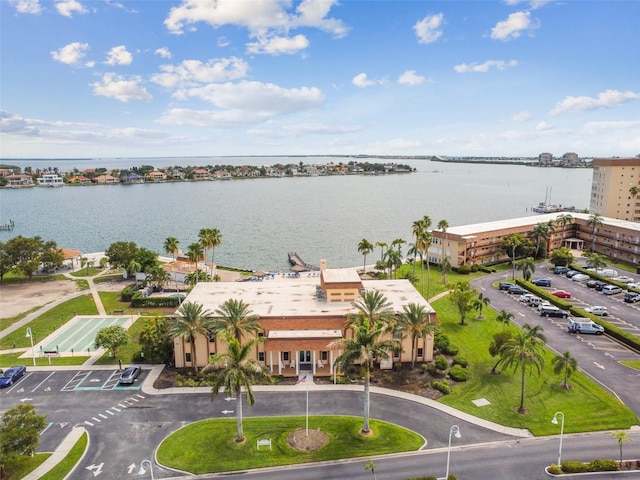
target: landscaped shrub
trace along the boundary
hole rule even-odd
[[[436,350],[442,351],[446,349],[450,344],[450,340],[448,336],[444,333],[439,333],[434,336],[434,346]]]
[[[615,471],[619,470],[619,465],[617,461],[610,459],[595,459],[590,462],[588,467],[590,472]]]
[[[467,381],[470,372],[463,367],[459,365],[455,365],[449,370],[449,374],[452,379],[457,382],[463,382]]]
[[[552,464],[552,465],[548,467],[548,473],[555,475],[559,475],[563,473],[562,469],[559,465],[555,464]]]
[[[422,371],[422,373],[424,373],[428,372],[429,368],[429,365],[426,363],[422,363],[420,367]]]
[[[435,360],[435,364],[437,369],[441,371],[442,371],[446,370],[449,366],[449,364],[447,360],[444,356],[437,356]]]
[[[445,354],[455,356],[453,355],[457,355],[459,352],[459,347],[458,347],[455,345],[451,344],[448,346],[443,350]]]
[[[562,464],[562,469],[563,473],[581,473],[588,472],[589,465],[585,463],[581,462],[573,461],[563,461]]]
[[[457,476],[453,474],[449,474],[449,475],[446,480],[457,480]]]
[[[180,304],[180,297],[144,297],[140,294],[136,292],[131,299],[131,306],[137,308],[149,307],[153,308],[178,307]]]
[[[456,355],[453,359],[453,364],[455,365],[459,365],[466,368],[468,366],[468,362],[467,359],[458,355]]]
[[[444,394],[448,394],[451,393],[452,389],[447,382],[443,381],[439,381],[437,380],[433,382],[432,383],[432,388],[439,391]]]
[[[470,273],[471,272],[471,268],[470,267],[465,265],[460,265],[462,266],[454,267],[453,266],[452,270],[457,273],[465,275]]]
[[[133,284],[132,284],[123,288],[121,292],[120,297],[121,301],[126,302],[130,302],[133,296],[136,292],[137,290],[137,286]]]

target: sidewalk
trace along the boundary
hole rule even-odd
[[[37,480],[47,473],[61,462],[69,453],[76,443],[86,431],[83,427],[74,427],[57,448],[40,466],[25,476],[22,480]]]

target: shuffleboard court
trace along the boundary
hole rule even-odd
[[[39,346],[41,351],[48,352],[57,350],[60,354],[71,353],[73,352],[78,353],[95,350],[94,343],[96,335],[100,329],[116,325],[122,326],[126,328],[131,321],[131,317],[77,317],[64,328],[46,338]]]

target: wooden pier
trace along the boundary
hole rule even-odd
[[[11,231],[13,230],[15,225],[13,221],[14,220],[9,220],[9,222],[4,224],[1,224],[0,227],[0,231]]]
[[[288,257],[289,261],[292,266],[292,269],[299,271],[317,271],[321,269],[317,266],[309,264],[303,261],[299,255],[295,252],[289,252]]]

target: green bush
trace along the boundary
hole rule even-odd
[[[422,371],[422,373],[424,373],[428,372],[429,368],[429,365],[426,363],[422,363],[420,367]]]
[[[137,289],[136,285],[132,284],[123,288],[121,292],[120,297],[121,301],[125,302],[129,302],[131,301],[134,294],[136,293]]]
[[[455,365],[459,365],[466,368],[468,366],[468,362],[467,359],[458,355],[456,355],[453,359],[453,364]]]
[[[588,472],[588,464],[582,462],[572,461],[563,461],[562,464],[562,473],[583,473]]]
[[[435,349],[442,351],[449,347],[450,343],[450,340],[448,336],[444,333],[440,332],[441,333],[437,333],[434,337],[434,345]]]
[[[454,356],[458,354],[459,352],[459,347],[458,347],[455,345],[451,344],[443,350],[445,354]]]
[[[556,464],[552,464],[547,469],[549,474],[555,475],[559,475],[563,473],[562,469],[563,468]]]
[[[595,459],[590,462],[588,468],[590,472],[615,471],[619,470],[619,465],[617,461],[610,459]]]
[[[457,480],[457,476],[453,474],[449,474],[449,475],[446,480]]]
[[[131,306],[137,308],[143,308],[147,307],[156,308],[164,308],[168,307],[172,308],[180,306],[180,297],[143,297],[141,294],[137,293],[132,296],[131,301]]]
[[[435,360],[435,365],[437,369],[438,370],[442,371],[446,370],[449,366],[449,364],[447,360],[444,356],[437,356]]]
[[[462,266],[454,267],[452,269],[453,271],[459,274],[466,275],[470,273],[471,272],[471,268],[469,266],[465,265],[460,265]]]
[[[452,389],[447,382],[443,381],[439,381],[437,380],[433,382],[432,383],[432,388],[439,391],[445,395],[451,393]]]
[[[452,379],[457,382],[463,382],[467,381],[470,372],[463,367],[459,365],[455,365],[450,369],[449,374]]]

